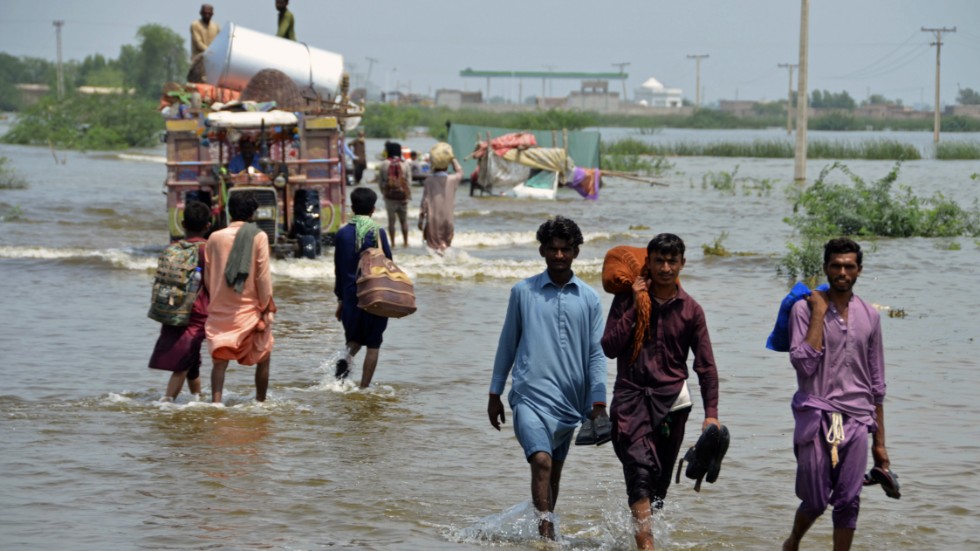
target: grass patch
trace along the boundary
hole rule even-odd
[[[0,189],[25,189],[28,187],[26,181],[15,171],[8,165],[9,161],[8,157],[0,157]]]
[[[735,180],[739,167],[737,164],[732,172],[722,171],[715,172],[711,170],[702,176],[702,190],[710,187],[718,191],[729,193],[734,195],[736,191],[736,185]]]
[[[737,178],[739,166],[737,164],[732,172],[722,171],[715,172],[711,170],[702,176],[702,189],[710,188],[733,195],[737,193],[739,186],[741,186],[742,194],[745,195],[768,196],[773,188],[775,180],[768,178],[761,179],[751,177]]]
[[[795,154],[795,146],[787,140],[756,140],[749,142],[738,141],[705,143],[691,142],[648,143],[632,138],[627,138],[601,146],[603,153],[608,154],[668,156],[698,156],[764,158],[793,158]],[[915,146],[894,140],[874,140],[855,143],[844,141],[817,140],[808,143],[808,158],[817,159],[911,160],[921,159],[921,154]]]
[[[723,242],[727,239],[729,234],[725,231],[722,231],[720,235],[710,244],[702,244],[702,247],[704,256],[711,256],[728,257],[733,255],[728,249],[724,247]]]
[[[937,144],[935,154],[937,160],[980,160],[980,142],[945,142]]]
[[[16,205],[12,205],[0,204],[0,222],[7,222],[16,221],[22,218],[23,214],[23,211],[21,207]]]

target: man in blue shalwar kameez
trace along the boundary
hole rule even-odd
[[[505,321],[498,344],[489,394],[488,413],[491,425],[498,430],[505,419],[501,398],[509,373],[513,373],[511,390],[508,398],[514,418],[514,430],[531,468],[532,501],[538,513],[540,535],[554,540],[553,513],[558,494],[562,468],[576,428],[583,420],[606,416],[606,389],[607,367],[600,343],[603,332],[603,315],[598,294],[587,284],[575,276],[571,267],[584,240],[578,227],[572,220],[559,216],[544,223],[538,230],[539,252],[546,262],[547,271],[522,281],[512,288]]]

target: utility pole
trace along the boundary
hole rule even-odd
[[[694,55],[687,55],[687,59],[695,59],[696,63],[696,108],[699,109],[701,104],[701,84],[700,73],[701,60],[710,56],[707,54],[696,54]]]
[[[57,95],[60,100],[64,97],[64,78],[62,56],[62,46],[61,31],[64,24],[64,20],[54,20],[53,25],[56,29],[57,59]]]
[[[797,185],[805,185],[806,179],[807,141],[808,107],[807,79],[808,67],[808,24],[809,0],[801,0],[801,19],[798,75],[797,86],[797,109],[794,180]]]
[[[378,62],[378,59],[366,56],[366,60],[369,64],[366,76],[365,85],[365,99],[367,99],[369,91],[370,81],[373,64]]]
[[[935,84],[934,143],[939,143],[940,128],[941,124],[940,107],[940,55],[942,43],[942,33],[947,32],[956,32],[956,27],[950,28],[930,28],[922,27],[920,31],[927,32],[933,32],[936,36],[936,41],[930,44],[936,46],[936,61]]]
[[[549,97],[553,92],[553,84],[552,79],[548,78]],[[557,66],[553,65],[543,65],[544,68],[547,69],[549,73],[553,72]],[[542,81],[542,96],[545,96],[544,85],[544,78]]]
[[[793,77],[793,70],[798,67],[798,64],[780,63],[778,67],[788,69],[789,77],[789,82],[787,102],[787,135],[792,134],[792,115],[793,111],[792,107]]]
[[[619,68],[620,75],[624,73],[624,68],[630,65],[630,62],[623,62],[619,63],[614,63],[610,64]],[[621,80],[622,84],[623,95],[622,99],[624,102],[627,100],[626,83],[626,79],[624,78]]]

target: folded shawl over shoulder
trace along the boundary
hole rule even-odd
[[[240,227],[236,235],[224,272],[227,284],[240,294],[243,292],[244,284],[247,279],[251,269],[252,259],[252,247],[255,236],[261,231],[257,225],[251,222],[247,222]]]
[[[626,246],[618,246],[611,249],[606,253],[603,264],[602,277],[602,284],[605,291],[612,294],[632,292],[632,287],[637,278],[642,274],[646,263],[647,253],[646,248]],[[637,321],[634,335],[631,362],[635,361],[649,332],[650,315],[652,310],[651,300],[648,293],[635,293],[634,298],[637,310]]]

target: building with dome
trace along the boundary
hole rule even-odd
[[[679,88],[667,88],[655,78],[651,77],[643,83],[640,87],[636,89],[634,94],[635,102],[648,107],[667,108],[679,108],[683,106],[682,97],[682,90]]]

